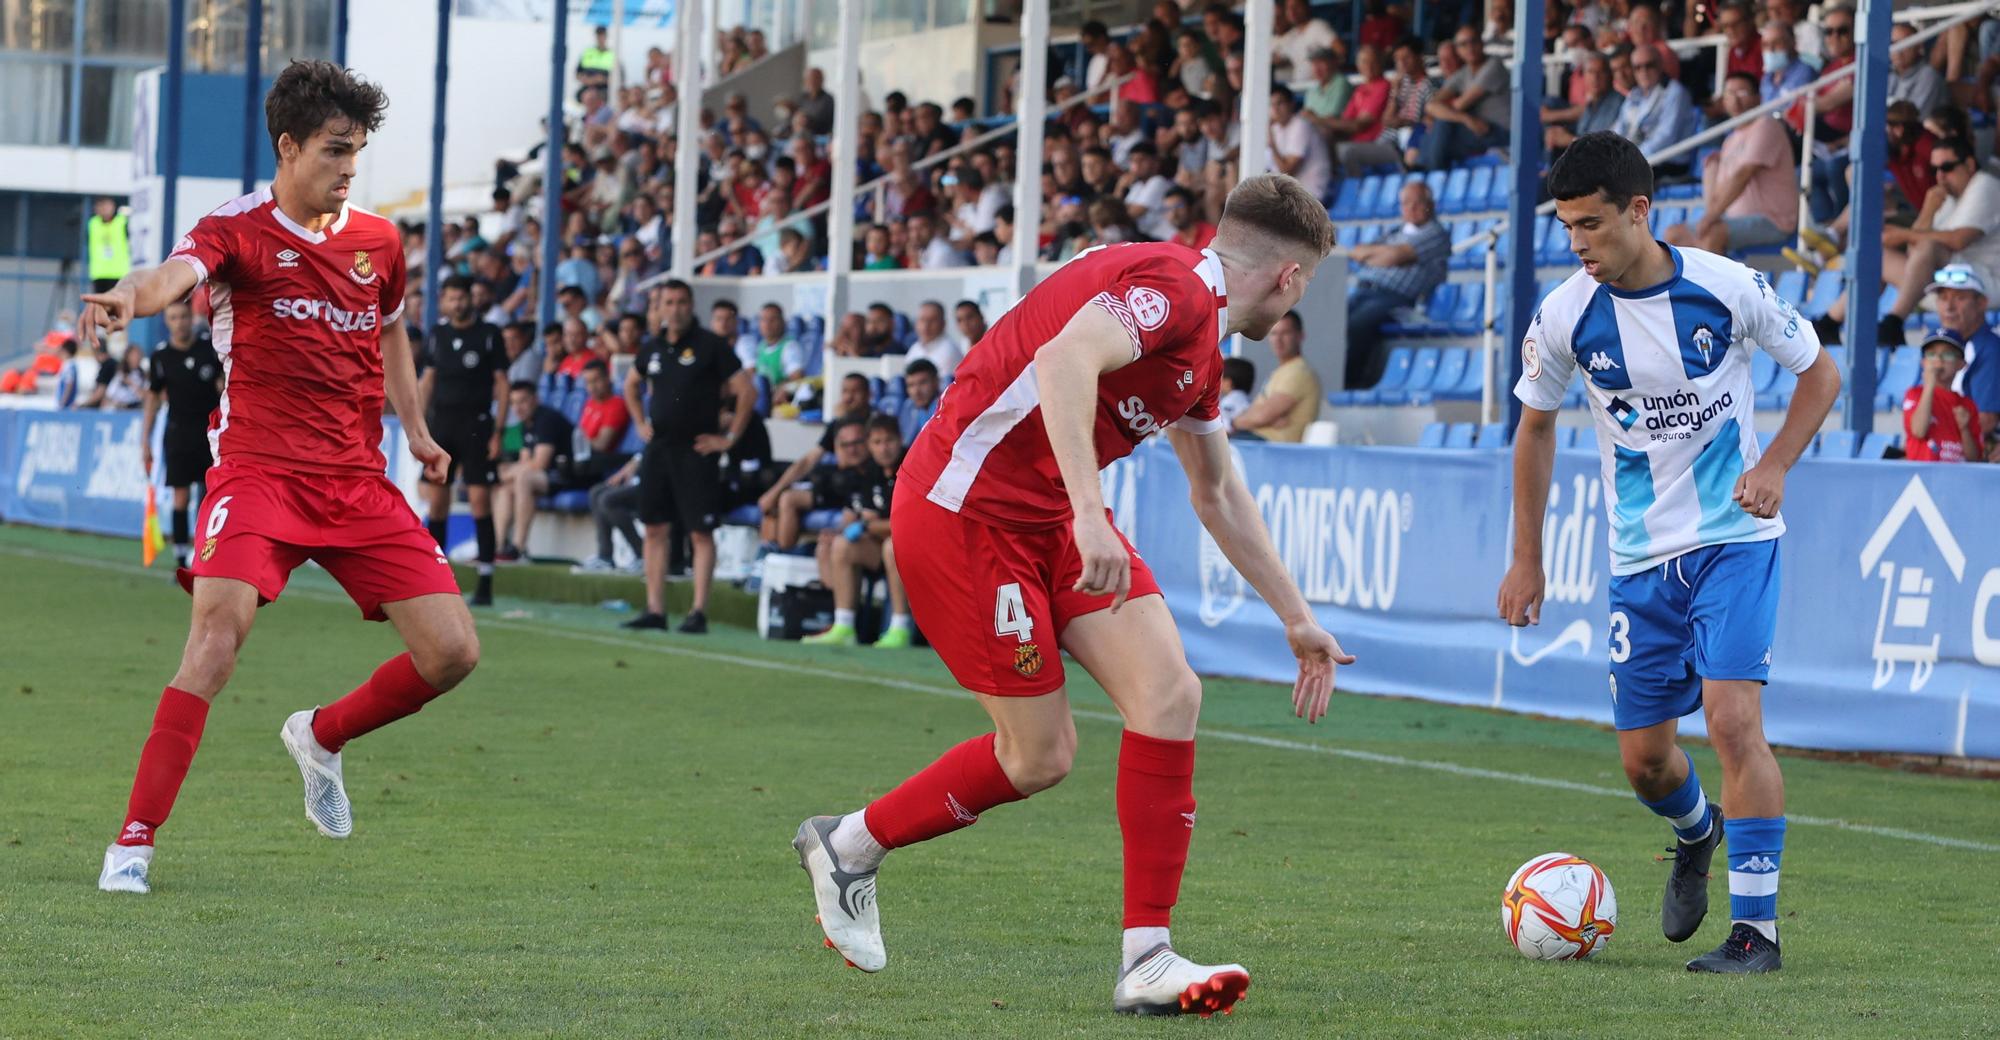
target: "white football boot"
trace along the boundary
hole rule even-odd
[[[881,971],[886,965],[886,954],[880,932],[875,885],[877,871],[851,872],[844,870],[831,847],[831,836],[841,819],[836,816],[815,816],[801,823],[793,843],[802,867],[811,876],[818,912],[816,919],[825,933],[825,945],[840,954],[848,965],[870,973]]]
[[[114,844],[107,848],[101,870],[98,886],[102,891],[148,894],[150,890],[148,875],[151,860],[154,850],[153,846],[125,846]]]
[[[1238,964],[1201,965],[1188,961],[1163,943],[1148,951],[1121,974],[1114,988],[1114,1009],[1117,1013],[1140,1015],[1175,1015],[1193,1013],[1205,1018],[1219,1011],[1227,1016],[1251,984],[1248,971]]]
[[[281,729],[280,738],[300,769],[304,785],[304,813],[321,834],[329,838],[343,839],[351,835],[353,828],[350,804],[344,789],[340,753],[326,751],[314,737],[311,724],[316,709],[308,709],[291,714]]]

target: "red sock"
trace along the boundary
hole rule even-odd
[[[1195,741],[1163,740],[1127,730],[1123,734],[1116,784],[1117,809],[1123,840],[1124,878],[1124,928],[1167,927],[1177,898],[1195,822],[1196,804],[1192,793]]]
[[[407,652],[383,663],[369,679],[349,694],[317,711],[312,722],[313,736],[328,752],[338,752],[346,742],[421,710],[426,703],[442,693],[423,680]]]
[[[160,699],[149,735],[143,746],[129,801],[126,821],[116,844],[132,846],[154,844],[155,830],[167,820],[200,741],[210,703],[169,685]]]
[[[990,733],[957,745],[926,768],[868,806],[863,819],[874,838],[885,848],[892,849],[928,840],[973,824],[980,813],[992,807],[1024,799],[1004,773],[994,751],[996,735]]]

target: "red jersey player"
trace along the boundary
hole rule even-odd
[[[1315,618],[1278,556],[1252,497],[1234,468],[1217,409],[1222,340],[1234,332],[1259,340],[1296,303],[1333,243],[1334,230],[1320,204],[1292,178],[1267,174],[1233,190],[1210,248],[1199,251],[1168,243],[1112,245],[1085,251],[1032,290],[961,363],[954,383],[900,469],[892,511],[897,560],[917,622],[961,685],[976,693],[997,731],[965,742],[861,811],[806,820],[793,842],[812,881],[826,943],[866,972],[886,965],[875,900],[876,870],[887,851],[964,828],[987,809],[1048,789],[1068,773],[1076,744],[1059,651],[1066,651],[1106,690],[1125,722],[1117,779],[1117,809],[1124,842],[1124,943],[1113,1009],[1138,1014],[1227,1011],[1250,984],[1240,965],[1199,966],[1173,952],[1168,931],[1196,816],[1191,782],[1201,683],[1187,663],[1169,611],[1145,563],[1113,527],[1103,503],[1097,471],[1165,429],[1187,473],[1196,514],[1228,558],[1279,615],[1300,668],[1292,699],[1296,714],[1314,721],[1326,710],[1336,665],[1352,662]]]
[[[445,558],[384,471],[380,419],[385,394],[404,424],[410,451],[436,481],[449,461],[424,426],[411,350],[402,322],[404,266],[398,231],[390,221],[347,204],[358,153],[381,120],[387,100],[377,87],[328,62],[293,62],[277,78],[265,102],[278,171],[270,188],[235,200],[201,219],[160,266],[131,273],[108,292],[86,295],[81,325],[85,339],[154,313],[206,282],[212,300],[215,349],[223,360],[225,385],[208,433],[213,457],[192,566],[178,575],[194,599],[190,632],[176,677],[164,690],[142,751],[124,825],[104,860],[99,886],[106,891],[146,892],[156,830],[166,820],[195,752],[210,704],[231,674],[258,607],[279,597],[293,568],[314,559],[339,581],[368,619],[392,621],[409,651],[381,665],[361,687],[323,708],[288,717],[279,736],[302,770],[307,818],[328,838],[345,838],[353,827],[339,759],[344,742],[414,712],[467,677],[479,657],[475,628]]]

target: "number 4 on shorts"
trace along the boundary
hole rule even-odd
[[[994,626],[996,636],[1015,636],[1018,642],[1025,644],[1032,639],[1034,623],[1026,611],[1020,585],[1016,583],[1009,583],[998,587],[996,595]]]

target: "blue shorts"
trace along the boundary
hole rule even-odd
[[[1612,577],[1609,592],[1611,616],[1609,643],[1614,722],[1618,730],[1640,729],[1690,714],[1702,706],[1701,680],[1768,680],[1779,593],[1779,558],[1776,538],[1767,541],[1704,546],[1641,573]]]

